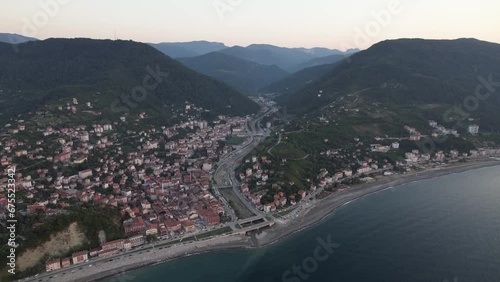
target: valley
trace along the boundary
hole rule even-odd
[[[38,261],[30,264],[17,278],[31,277],[26,281],[74,281],[87,278],[87,269],[120,271],[109,262],[120,260],[124,268],[155,262],[144,258],[151,251],[159,261],[198,252],[198,248],[253,247],[268,244],[326,215],[316,210],[327,202],[340,204],[386,187],[375,184],[411,179],[405,175],[428,175],[451,168],[489,165],[500,156],[500,142],[495,111],[500,105],[495,89],[497,84],[498,45],[472,40],[444,41],[396,40],[379,43],[367,50],[350,55],[350,59],[309,67],[290,74],[293,65],[263,65],[258,50],[283,53],[276,62],[303,50],[282,49],[269,46],[252,46],[245,50],[203,43],[187,58],[177,58],[182,64],[164,55],[148,45],[134,42],[53,39],[19,45],[25,56],[37,56],[35,62],[1,56],[2,87],[5,127],[0,130],[2,168],[15,171],[21,238],[21,256],[50,241],[51,234],[76,225],[85,238],[58,252],[38,251]],[[408,55],[416,50],[430,56],[450,47],[458,54],[467,54],[467,47],[482,50],[482,56],[473,62],[468,56],[451,64],[445,60],[430,69],[431,59],[416,62]],[[75,60],[73,47],[84,44],[96,49]],[[472,65],[485,75],[465,79],[465,69]],[[143,56],[124,65],[121,60],[133,53]],[[229,80],[212,71],[226,72],[230,67],[235,74]],[[475,109],[466,106],[471,96],[479,101]],[[457,64],[463,69],[459,74],[449,70]],[[9,201],[3,192],[0,205],[7,206]],[[107,53],[109,45],[119,48],[114,54]],[[59,49],[58,55],[42,51],[51,48]],[[223,48],[203,54],[202,48]],[[16,106],[21,100],[30,102],[24,108]],[[302,54],[302,60],[322,61]],[[56,75],[60,70],[69,70],[72,74]],[[478,87],[485,91],[480,96],[473,93]],[[85,67],[81,69],[74,65],[77,61]],[[252,85],[234,84],[238,80]],[[9,250],[0,247],[2,254]]]

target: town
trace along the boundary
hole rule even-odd
[[[17,196],[16,203],[20,212],[26,215],[40,213],[50,216],[60,214],[66,207],[82,202],[116,207],[124,219],[123,228],[126,239],[103,243],[99,248],[75,253],[69,258],[53,258],[46,263],[46,270],[50,271],[85,261],[93,257],[106,257],[144,244],[146,239],[174,239],[186,234],[193,234],[219,226],[222,220],[227,220],[224,216],[227,208],[210,191],[212,170],[221,155],[229,153],[233,148],[225,142],[231,136],[240,134],[248,118],[220,116],[210,123],[200,118],[203,109],[189,104],[179,113],[185,116],[185,121],[168,127],[164,126],[141,131],[126,130],[120,134],[116,128],[125,127],[125,116],[118,121],[88,126],[82,125],[67,127],[40,126],[19,119],[5,127],[2,139],[1,165],[5,168],[16,170]],[[3,177],[0,198],[0,219],[6,219],[7,198],[5,194],[7,179]],[[57,110],[77,113],[79,106],[77,99]],[[41,119],[49,112],[37,112]],[[92,107],[88,102],[83,107]],[[144,113],[137,118],[144,118]]]
[[[272,150],[275,146],[264,152],[253,151],[263,133],[267,136],[271,133],[271,122],[265,122],[265,129],[260,128],[263,118],[274,113],[274,102],[259,97],[258,102],[265,108],[259,117],[235,117],[219,116],[214,120],[207,121],[202,118],[203,109],[189,103],[177,113],[184,121],[168,126],[152,127],[142,130],[126,129],[127,118],[122,116],[119,120],[68,127],[43,125],[18,119],[3,128],[1,164],[4,170],[15,169],[18,195],[17,206],[24,215],[40,213],[50,217],[64,212],[65,208],[82,203],[117,208],[122,219],[123,237],[109,241],[103,236],[98,247],[74,252],[68,257],[50,257],[45,263],[45,271],[50,272],[98,259],[109,258],[156,241],[179,242],[186,238],[204,234],[218,235],[231,233],[240,234],[272,225],[275,220],[286,220],[292,218],[308,204],[358,183],[374,181],[394,174],[469,159],[499,156],[500,150],[494,149],[471,150],[468,154],[455,151],[427,153],[415,149],[404,152],[404,160],[393,161],[371,157],[372,153],[385,153],[400,149],[400,142],[420,140],[424,136],[410,125],[405,126],[408,136],[396,138],[375,138],[376,143],[368,143],[356,138],[349,147],[327,149],[319,155],[337,165],[318,169],[316,177],[306,178],[307,187],[301,187],[292,181],[285,181],[279,170],[295,160],[275,157]],[[243,160],[238,167],[232,185],[255,217],[243,222],[237,206],[227,201],[214,184],[214,175],[226,158],[237,155],[239,149]],[[83,108],[92,108],[90,103],[79,104],[76,98],[56,111],[68,111],[74,114]],[[434,137],[443,134],[459,135],[456,131],[447,129],[433,121],[429,121]],[[1,181],[0,207],[8,206],[5,193],[6,174]],[[275,130],[274,135],[278,143],[288,138],[284,130]],[[470,125],[468,134],[478,134],[478,125]],[[37,112],[42,120],[50,112]],[[147,113],[141,113],[136,121],[147,118]],[[5,209],[1,209],[0,218],[6,219]],[[247,228],[253,223],[257,223],[256,228]],[[235,173],[229,170],[224,177]],[[326,138],[323,143],[330,144]]]

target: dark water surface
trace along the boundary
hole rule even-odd
[[[301,281],[382,282],[445,282],[471,282],[500,281],[500,167],[490,167],[402,185],[395,188],[367,196],[341,208],[320,223],[269,246],[253,250],[235,250],[197,255],[129,272],[123,277],[110,278],[103,281],[173,281],[178,282],[297,282]],[[340,246],[329,245],[329,241]]]

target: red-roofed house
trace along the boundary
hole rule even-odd
[[[106,251],[107,250],[115,249],[122,250],[124,247],[124,240],[122,239],[118,239],[120,240],[116,240],[108,242],[101,244],[102,250]]]
[[[71,261],[70,258],[62,258],[61,260],[61,264],[62,268],[69,267],[71,263],[69,262]]]
[[[27,208],[28,213],[34,213],[37,211],[35,210],[40,210],[45,211],[46,209],[47,208],[43,205],[39,204],[34,204],[32,205],[28,205]]]
[[[124,223],[124,229],[126,234],[132,233],[145,231],[146,229],[143,218],[139,216],[140,217],[133,218],[131,223]]]
[[[213,212],[205,210],[201,210],[199,214],[201,218],[207,226],[211,226],[216,225],[220,223],[220,219],[218,213]]]
[[[72,260],[74,265],[77,264],[84,262],[86,260],[88,260],[88,252],[86,251],[82,251],[80,252],[74,253],[72,256]]]
[[[182,222],[182,227],[184,231],[188,233],[196,231],[196,228],[194,223],[190,220],[185,220],[187,221]]]
[[[56,259],[50,260],[46,262],[46,271],[48,272],[62,268],[61,267],[61,259],[60,258]]]
[[[158,225],[153,223],[146,223],[147,228],[146,229],[146,233],[144,234],[149,235],[155,235],[155,237],[158,233]]]
[[[181,223],[179,221],[172,219],[167,219],[165,222],[165,223],[167,227],[168,231],[172,232],[176,231],[180,231],[181,229]]]
[[[54,162],[64,162],[70,159],[71,157],[71,152],[65,152],[67,153],[62,153],[57,155],[53,157]]]

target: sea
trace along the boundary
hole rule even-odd
[[[270,245],[258,249],[221,251],[191,256],[136,270],[103,280],[107,282],[143,281],[160,282],[352,282],[475,282],[500,281],[500,165],[458,173],[402,185],[363,197],[340,208],[320,222]]]

